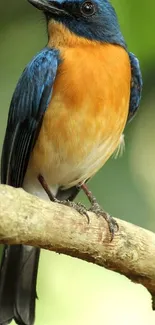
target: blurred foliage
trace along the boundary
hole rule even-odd
[[[129,49],[139,57],[143,73],[144,85],[143,98],[140,110],[136,118],[125,130],[126,149],[122,158],[116,160],[112,158],[98,173],[90,183],[90,187],[104,208],[113,215],[155,231],[155,220],[154,216],[155,210],[155,170],[154,166],[155,156],[154,142],[155,136],[155,129],[154,125],[155,117],[154,107],[155,99],[154,89],[155,85],[155,45],[154,38],[155,22],[154,18],[155,6],[155,0],[144,1],[136,0],[112,0],[118,14],[121,28],[126,39]],[[80,325],[103,324],[110,325],[114,323],[127,325],[133,323],[139,325],[150,325],[155,323],[155,316],[151,309],[150,297],[146,290],[139,285],[133,284],[122,276],[90,264],[50,252],[42,252],[38,280],[38,294],[40,298],[37,304],[37,313],[36,325],[47,325],[51,324],[58,325]],[[27,63],[37,51],[44,46],[47,40],[45,23],[41,13],[30,6],[27,1],[15,0],[9,3],[4,0],[0,0],[0,97],[1,111],[0,128],[0,148],[3,140],[9,104],[14,89],[20,74]],[[79,199],[86,203],[84,196],[80,194]]]

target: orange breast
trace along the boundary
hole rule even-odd
[[[86,44],[85,46],[69,47],[60,47],[61,56],[63,60],[59,68],[55,82],[51,101],[45,114],[41,130],[31,157],[28,169],[36,173],[42,173],[47,180],[49,184],[58,184],[67,188],[92,176],[106,161],[118,146],[127,118],[129,105],[131,72],[130,64],[128,55],[124,49],[116,45],[102,44]]]

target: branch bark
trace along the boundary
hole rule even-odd
[[[44,201],[27,193],[21,189],[17,189],[4,185],[0,185],[0,243],[11,244],[23,244],[35,246],[65,254],[91,262],[117,272],[126,276],[134,282],[140,283],[146,287],[151,294],[153,299],[153,309],[155,309],[155,234],[149,231],[121,220],[117,219],[119,230],[116,234],[113,241],[110,243],[110,237],[107,225],[103,218],[99,218],[92,213],[89,214],[90,220],[89,225],[86,217],[81,215],[73,209],[56,203]]]

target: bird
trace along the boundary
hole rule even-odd
[[[109,0],[28,0],[28,2],[42,12],[46,19],[48,40],[45,47],[33,57],[24,70],[16,86],[10,105],[1,159],[1,183],[10,185],[16,188],[21,187],[31,194],[46,200],[51,200],[75,207],[84,214],[85,210],[83,206],[73,201],[81,188],[86,193],[92,205],[92,210],[102,214],[107,221],[111,234],[117,225],[113,218],[107,214],[102,212],[96,200],[88,189],[87,183],[104,164],[121,144],[125,126],[135,116],[140,103],[142,88],[142,76],[138,58],[128,50],[125,40],[121,32],[116,12]],[[36,287],[40,248],[22,245],[5,245],[0,270],[0,325],[9,324],[12,320],[21,325],[33,325],[35,320]]]

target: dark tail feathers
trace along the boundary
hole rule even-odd
[[[36,286],[37,273],[39,258],[40,249],[28,246],[20,245],[16,245],[12,246],[5,246],[4,249],[0,272],[0,325],[6,325],[10,323],[13,318],[17,324],[24,325],[32,325],[34,321],[35,313]]]

